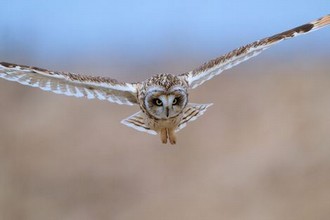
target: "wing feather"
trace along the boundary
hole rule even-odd
[[[222,56],[207,62],[199,67],[189,72],[179,75],[182,77],[188,82],[190,88],[194,88],[224,71],[237,65],[259,54],[263,51],[271,46],[280,42],[286,39],[292,38],[297,36],[311,32],[319,29],[330,24],[330,15],[327,15],[319,19],[311,22],[289,30],[254,42],[236,49]]]
[[[0,77],[11,81],[15,81],[19,83],[33,87],[37,87],[43,90],[53,92],[57,94],[63,94],[68,96],[83,97],[90,99],[96,98],[102,100],[107,100],[114,103],[132,105],[137,103],[137,88],[138,84],[134,83],[121,83],[111,78],[95,76],[88,76],[65,72],[57,72],[39,68],[3,62],[0,62]]]

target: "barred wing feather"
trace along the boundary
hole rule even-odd
[[[210,79],[224,71],[233,67],[259,54],[263,51],[271,46],[280,42],[286,39],[288,39],[317,30],[325,26],[330,24],[330,15],[327,15],[319,19],[284,32],[254,42],[236,49],[222,56],[212,60],[193,70],[189,72],[179,75],[182,77],[188,82],[190,88],[195,88]]]
[[[137,84],[129,83],[121,83],[115,80],[106,77],[88,76],[65,72],[57,72],[35,67],[13,64],[4,62],[0,62],[0,77],[11,81],[15,81],[19,83],[33,87],[37,87],[43,90],[65,95],[79,97],[85,97],[89,99],[95,99],[106,100],[114,103],[132,105],[137,103]]]

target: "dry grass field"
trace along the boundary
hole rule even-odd
[[[102,101],[72,98],[25,87],[16,83],[0,80],[0,220],[81,220],[100,219],[123,220],[133,219],[138,220],[190,220],[213,219],[240,220],[308,220],[313,219],[328,220],[330,213],[330,70],[329,57],[310,61],[301,58],[283,62],[279,59],[269,60],[257,59],[229,71],[193,91],[190,96],[191,101],[197,103],[215,103],[204,115],[178,133],[178,143],[175,147],[161,144],[159,137],[141,133],[120,124],[121,120],[137,111],[137,107],[121,106]]]

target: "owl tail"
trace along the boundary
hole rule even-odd
[[[153,130],[146,124],[145,125],[144,117],[145,117],[141,110],[138,112],[121,121],[121,123],[127,126],[135,129],[139,131],[146,132],[150,134],[155,135],[157,134],[157,132]]]
[[[175,132],[177,132],[186,126],[188,122],[194,121],[195,120],[200,116],[204,114],[208,107],[209,107],[214,104],[199,104],[189,103],[183,111],[183,116],[178,126],[175,130]],[[157,132],[151,129],[144,121],[144,114],[140,111],[133,115],[121,121],[121,123],[132,128],[137,129],[135,130],[146,132],[150,134],[156,135],[158,133]]]
[[[213,103],[207,104],[201,104],[189,103],[183,112],[183,116],[181,121],[178,126],[178,128],[174,131],[177,132],[185,127],[186,127],[187,123],[195,120],[199,117],[204,114],[208,107],[209,107],[213,105]]]

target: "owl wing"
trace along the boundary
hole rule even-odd
[[[263,51],[271,46],[280,42],[286,39],[291,38],[317,30],[325,26],[330,24],[330,15],[327,15],[319,19],[284,32],[262,39],[241,47],[234,50],[226,54],[215,59],[209,61],[197,68],[189,72],[179,75],[179,76],[184,78],[188,83],[190,88],[194,88],[198,86],[217,75],[218,75],[225,70],[229,69],[259,54]]]
[[[15,81],[21,84],[39,88],[43,90],[65,95],[79,97],[85,97],[89,99],[96,98],[102,100],[106,100],[114,103],[132,105],[137,103],[137,88],[138,84],[130,83],[121,83],[111,78],[95,76],[89,76],[66,72],[61,72],[51,71],[44,69],[22,65],[13,64],[4,62],[0,62],[0,77],[11,81]]]

